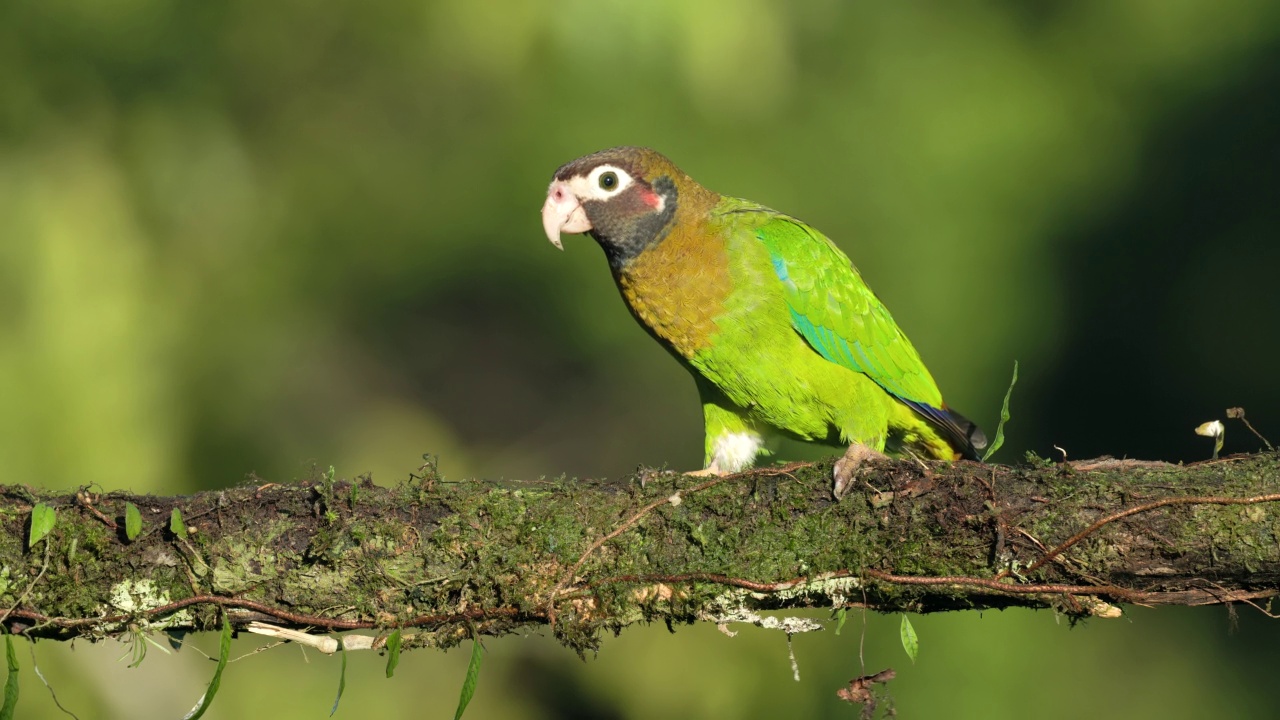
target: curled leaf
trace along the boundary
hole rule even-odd
[[[1225,429],[1223,423],[1218,420],[1213,420],[1202,424],[1195,428],[1195,433],[1202,436],[1216,438],[1223,435]]]
[[[1018,363],[1015,359],[1012,378],[1003,401],[1000,418],[993,441],[982,457],[982,461],[985,462],[1003,445],[1004,439],[1004,427],[1010,418],[1009,405],[1012,391],[1017,382],[1018,374]]]
[[[1196,434],[1214,439],[1214,446],[1212,458],[1216,460],[1224,444],[1225,427],[1221,421],[1217,420],[1213,420],[1202,424],[1195,429]]]

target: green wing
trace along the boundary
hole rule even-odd
[[[824,235],[797,219],[739,200],[729,212],[760,214],[759,222],[747,222],[767,250],[777,277],[783,284],[794,327],[818,353],[828,360],[866,375],[891,394],[929,414],[921,405],[934,409],[942,408],[941,393],[916,351],[894,321],[888,311],[863,281],[847,256]]]

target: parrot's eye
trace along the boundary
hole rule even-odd
[[[581,199],[604,201],[616,196],[630,186],[634,179],[626,170],[611,164],[600,164],[584,176],[574,178],[569,182]]]

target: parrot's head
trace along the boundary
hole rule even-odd
[[[588,155],[561,166],[554,174],[542,212],[543,225],[548,238],[557,248],[563,249],[560,237],[562,233],[588,233],[602,246],[613,265],[623,264],[666,235],[675,216],[683,194],[706,192],[663,155],[647,148],[618,147]]]

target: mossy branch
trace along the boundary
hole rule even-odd
[[[928,611],[1015,606],[1054,607],[1073,615],[1114,615],[1117,603],[1192,605],[1260,600],[1280,593],[1280,453],[1271,452],[1188,465],[1105,460],[1061,464],[1039,461],[1016,467],[963,462],[948,466],[904,461],[875,465],[856,489],[838,503],[830,497],[830,463],[773,468],[708,480],[653,470],[619,481],[442,482],[431,469],[395,489],[325,477],[287,486],[271,483],[181,497],[132,496],[124,493],[59,495],[18,486],[0,487],[0,608],[9,630],[60,639],[165,629],[217,630],[222,610],[240,627],[256,620],[287,628],[327,630],[418,628],[404,646],[449,646],[477,632],[495,635],[534,625],[550,625],[562,642],[581,651],[594,646],[601,634],[638,622],[761,621],[758,610],[862,606],[881,611]],[[52,530],[32,545],[31,512],[39,503],[57,512]],[[128,502],[141,512],[141,526],[131,540],[125,521]]]

